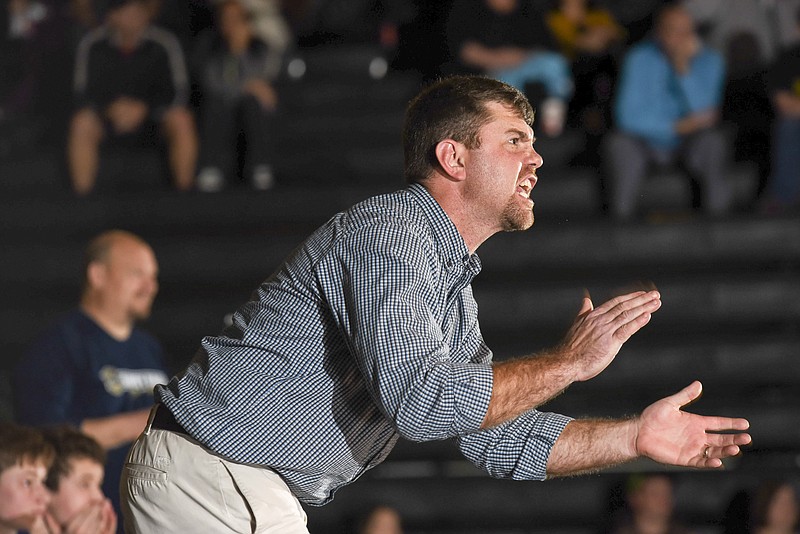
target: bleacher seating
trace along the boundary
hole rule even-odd
[[[580,137],[567,135],[562,141],[543,140],[537,146],[546,162],[534,193],[537,221],[532,231],[495,236],[479,250],[485,268],[474,284],[483,333],[498,359],[533,352],[558,342],[577,310],[585,288],[599,303],[625,287],[653,284],[663,292],[663,307],[648,326],[628,344],[600,377],[574,386],[545,408],[578,416],[624,416],[698,378],[705,383],[705,395],[692,410],[750,417],[755,442],[744,456],[732,460],[725,472],[676,471],[678,511],[701,533],[717,532],[715,523],[734,492],[767,476],[797,473],[800,450],[800,368],[795,361],[800,350],[800,217],[766,218],[743,212],[718,221],[690,215],[621,225],[602,218],[598,171],[568,166],[570,152],[580,148]],[[147,180],[150,186],[74,200],[66,191],[61,155],[54,149],[35,157],[0,161],[0,233],[4,249],[0,281],[0,315],[5,341],[0,368],[4,375],[45,324],[74,305],[78,296],[82,247],[93,234],[111,227],[129,228],[153,244],[161,266],[161,291],[147,327],[164,342],[176,370],[186,363],[203,335],[218,333],[225,319],[307,234],[334,213],[369,195],[401,187],[400,129],[404,105],[420,81],[402,73],[376,79],[364,74],[342,82],[331,79],[336,68],[364,69],[375,56],[362,50],[358,56],[342,52],[305,56],[306,76],[285,82],[277,189],[258,193],[239,185],[217,194],[179,194],[169,190],[156,153],[110,155],[105,174],[125,173],[124,182]],[[609,489],[631,470],[660,468],[649,462],[639,462],[599,475],[538,483],[491,481],[460,458],[452,442],[416,444],[401,442],[386,462],[340,493],[330,506],[308,509],[311,532],[336,532],[335,525],[371,501],[393,502],[403,514],[408,533],[533,533],[586,534],[596,532],[607,511]],[[646,184],[651,210],[676,209],[685,199],[680,176]],[[742,206],[754,179],[744,169],[735,178]],[[1,382],[0,417],[9,417],[7,382]]]

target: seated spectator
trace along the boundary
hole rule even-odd
[[[758,487],[753,496],[750,521],[752,534],[795,534],[800,524],[800,505],[796,491],[793,485],[786,481],[768,481],[763,483]]]
[[[652,163],[663,165],[680,164],[703,189],[702,205],[708,214],[719,215],[726,213],[732,202],[732,191],[725,178],[724,168],[729,150],[726,135],[719,126],[719,115],[725,72],[723,59],[718,53],[704,46],[697,35],[691,17],[680,5],[668,5],[659,13],[654,38],[640,43],[631,48],[625,59],[617,92],[614,113],[617,131],[609,132],[605,144],[605,156],[608,184],[611,188],[609,201],[612,215],[618,220],[628,220],[635,215],[640,187]]]
[[[621,47],[625,36],[625,31],[615,20],[610,11],[597,6],[593,0],[559,0],[557,8],[550,11],[547,18],[548,26],[558,42],[562,54],[571,61],[573,78],[575,82],[575,92],[569,106],[569,115],[573,123],[584,128],[590,134],[598,135],[605,132],[610,121],[610,98],[616,74],[615,56]]]
[[[182,51],[176,38],[167,31],[152,26],[150,22],[154,12],[149,0],[110,0],[105,24],[87,34],[80,42],[76,57],[74,86],[78,108],[71,120],[68,143],[68,160],[73,189],[78,195],[86,195],[94,188],[99,166],[99,146],[108,134],[116,136],[146,135],[155,127],[161,128],[168,144],[169,164],[176,189],[187,190],[193,186],[197,149],[197,137],[192,115],[188,107],[188,81]]]
[[[55,459],[47,474],[46,485],[51,492],[48,513],[63,534],[77,534],[81,533],[110,534],[116,532],[117,519],[110,501],[103,494],[101,486],[104,475],[105,453],[101,446],[92,438],[69,426],[62,426],[44,430],[44,437],[55,449]]]
[[[30,428],[8,423],[0,423],[0,534],[13,534],[21,530],[31,531],[45,528],[44,518],[50,497],[44,483],[48,469],[52,462],[54,454],[52,446],[44,439],[40,432]]]
[[[690,14],[704,39],[707,45],[724,55],[729,48],[730,38],[738,34],[747,33],[753,36],[757,47],[766,62],[770,62],[774,58],[778,44],[773,20],[776,15],[774,2],[765,2],[761,0],[682,0],[682,4]]]
[[[361,519],[358,524],[356,534],[403,534],[402,522],[400,515],[396,509],[387,505],[379,505],[371,507],[366,514]]]
[[[17,156],[24,151],[35,152],[45,144],[60,144],[62,130],[67,118],[63,103],[65,94],[69,92],[69,78],[70,47],[66,45],[70,23],[59,2],[52,0],[11,0],[0,4],[0,92],[0,157]]]
[[[409,0],[317,0],[309,1],[281,2],[281,8],[301,48],[323,45],[348,44],[379,44],[388,50],[398,45],[400,26],[410,21],[416,12],[416,2]],[[244,0],[252,7],[264,0]]]
[[[724,56],[728,68],[722,110],[722,120],[735,126],[735,136],[733,140],[733,154],[736,161],[752,162],[757,166],[758,178],[758,188],[753,200],[763,193],[770,171],[770,142],[773,114],[767,93],[765,80],[768,67],[774,60],[781,45],[776,30],[776,22],[779,15],[778,3],[759,0],[683,0],[683,5],[692,16],[705,42]]]
[[[768,213],[775,213],[800,206],[800,140],[800,45],[796,45],[781,54],[769,75],[769,89],[776,116],[773,137],[772,171],[767,188],[764,209]],[[800,7],[794,17],[800,30]]]
[[[770,174],[771,133],[774,117],[772,106],[767,89],[768,68],[755,36],[747,32],[732,34],[729,40],[726,55],[729,67],[725,85],[722,110],[722,120],[735,127],[735,136],[733,140],[733,154],[736,161],[751,162],[756,165],[758,176],[758,187],[753,199],[762,195]]]
[[[250,15],[241,0],[225,0],[218,5],[216,15],[218,34],[206,51],[201,46],[197,65],[202,94],[202,163],[196,186],[202,191],[216,191],[221,189],[238,167],[235,155],[238,135],[243,129],[246,144],[245,173],[254,188],[262,190],[271,188],[274,182],[271,164],[273,158],[274,116],[278,103],[278,95],[272,83],[280,71],[274,64],[279,61],[269,46],[255,35]]]
[[[779,49],[788,48],[800,44],[800,29],[796,22],[796,14],[800,7],[800,0],[782,0],[779,2],[775,2],[774,7],[776,14],[777,31],[778,37]]]
[[[648,475],[634,475],[629,479],[626,490],[626,506],[611,530],[611,534],[686,534],[688,530],[678,522],[674,516],[673,482],[666,474],[650,474]]]
[[[566,107],[573,90],[573,85],[568,62],[556,49],[556,44],[545,22],[545,12],[526,0],[457,0],[453,3],[448,22],[447,29],[451,52],[461,71],[484,74],[507,83],[526,93],[534,106],[538,108],[537,121],[543,133],[549,136],[557,136],[562,132],[566,115]],[[544,96],[535,95],[536,87],[543,88]]]

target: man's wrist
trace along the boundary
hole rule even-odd
[[[638,448],[638,437],[640,420],[640,416],[633,416],[624,421],[625,425],[625,441],[627,444],[628,449],[627,454],[631,460],[635,459],[642,455]]]

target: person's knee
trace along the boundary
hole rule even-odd
[[[727,152],[728,141],[724,133],[717,129],[708,129],[700,132],[693,138],[689,140],[694,146],[694,150],[703,155],[709,158],[723,158]]]
[[[167,111],[163,118],[163,123],[166,134],[169,138],[181,138],[186,139],[188,135],[193,138],[196,134],[194,117],[188,108],[180,107],[175,107]]]

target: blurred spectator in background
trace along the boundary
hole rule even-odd
[[[13,378],[15,415],[20,422],[34,425],[71,424],[96,440],[108,453],[103,491],[111,499],[119,516],[119,479],[129,444],[144,428],[153,400],[153,386],[167,381],[162,348],[154,338],[136,326],[137,322],[148,317],[158,289],[156,259],[151,248],[137,236],[123,231],[108,231],[92,240],[86,250],[83,291],[79,308],[69,313],[44,333],[15,368]]]
[[[155,8],[149,0],[108,0],[109,6],[105,24],[86,35],[79,44],[76,60],[74,84],[77,108],[71,122],[67,150],[73,189],[78,195],[85,195],[94,188],[99,166],[99,150],[101,142],[109,132],[116,136],[149,135],[157,127],[161,127],[168,144],[169,160],[175,186],[178,190],[188,190],[193,186],[197,148],[197,138],[193,118],[188,106],[188,79],[180,44],[173,35],[150,24]]]
[[[398,45],[400,27],[411,20],[417,11],[412,0],[293,0],[282,2],[283,11],[301,47],[311,47],[319,45],[344,44],[371,44],[378,45],[388,50],[393,49]]]
[[[455,0],[448,21],[447,30],[451,51],[459,71],[486,75],[505,82],[524,92],[537,110],[537,124],[541,125],[537,133],[543,133],[549,136],[559,136],[564,126],[568,101],[572,94],[573,84],[569,64],[563,55],[557,52],[557,44],[546,23],[546,11],[529,0]]]
[[[769,89],[776,115],[773,138],[773,152],[771,169],[772,173],[767,188],[763,207],[768,214],[795,208],[800,204],[800,143],[800,43],[782,53],[775,63],[769,76]],[[795,22],[800,30],[800,7],[795,15]]]
[[[52,16],[50,7],[40,0],[8,0],[0,13],[0,30],[3,42],[0,48],[0,63],[3,75],[0,79],[0,122],[10,116],[28,111],[36,97],[39,69],[42,58],[37,52],[43,38],[42,31],[48,18]]]
[[[735,125],[735,135],[733,143],[735,161],[751,161],[757,166],[759,182],[757,196],[764,190],[770,170],[770,142],[773,114],[766,88],[766,73],[780,46],[779,32],[776,28],[779,2],[760,0],[684,0],[683,4],[692,16],[700,34],[705,42],[724,56],[728,67],[722,110],[722,119],[727,123]]]
[[[703,207],[710,214],[719,215],[728,211],[732,201],[732,191],[725,179],[724,169],[729,145],[724,131],[718,127],[725,72],[722,55],[704,46],[695,31],[692,19],[685,9],[677,5],[667,5],[658,15],[654,39],[641,42],[629,50],[621,72],[614,110],[617,130],[609,133],[605,145],[606,170],[610,188],[610,210],[617,220],[628,220],[635,214],[640,187],[652,163],[661,165],[680,164],[703,187]]]
[[[355,534],[403,534],[402,522],[399,512],[391,506],[387,505],[377,505],[369,509],[359,522]]]
[[[0,3],[0,95],[0,158],[19,154],[23,151],[33,151],[44,143],[61,142],[59,125],[65,120],[63,105],[64,96],[68,90],[67,71],[63,65],[69,61],[69,47],[65,46],[70,25],[66,7],[52,0],[8,0]]]
[[[675,519],[674,510],[673,481],[665,474],[631,475],[626,488],[626,501],[625,506],[611,531],[611,534],[688,534],[688,530]]]
[[[64,425],[44,430],[45,439],[55,448],[55,459],[47,474],[46,484],[50,492],[50,502],[48,506],[48,513],[53,522],[59,527],[62,534],[111,534],[117,531],[117,519],[110,501],[103,495],[101,486],[104,475],[105,452],[99,444],[90,437],[71,427]]]
[[[705,43],[724,55],[728,49],[731,38],[738,34],[746,33],[752,36],[756,47],[766,63],[774,58],[779,46],[775,23],[775,2],[762,0],[683,0],[682,4],[691,15]]]
[[[238,169],[236,153],[238,135],[243,132],[246,145],[244,171],[255,189],[263,190],[271,188],[274,182],[271,164],[274,154],[274,117],[278,104],[278,95],[273,84],[280,72],[284,49],[274,49],[256,35],[252,21],[252,13],[247,10],[244,0],[224,0],[218,4],[216,14],[216,32],[205,33],[206,44],[198,47],[195,57],[197,76],[201,86],[202,100],[201,170],[196,181],[199,191],[219,191]]]
[[[722,107],[722,118],[724,122],[735,126],[735,136],[733,140],[733,154],[736,161],[755,163],[758,175],[758,185],[755,196],[760,196],[766,186],[770,172],[771,137],[774,115],[767,88],[768,63],[761,53],[759,45],[754,35],[748,32],[740,32],[730,36],[726,53],[728,68]]]
[[[268,45],[270,52],[270,60],[267,68],[271,77],[277,77],[281,69],[285,54],[293,45],[294,37],[282,13],[281,0],[239,0],[249,14],[251,26],[256,37]],[[224,0],[215,0],[217,4],[224,2]]]
[[[779,49],[788,48],[800,43],[800,28],[796,22],[796,15],[800,7],[800,0],[781,0],[774,2],[775,17],[774,18],[776,24],[778,36]]]
[[[568,112],[568,121],[572,126],[582,128],[589,136],[588,150],[596,152],[601,135],[606,132],[611,121],[610,112],[610,101],[617,70],[616,57],[621,51],[626,33],[616,21],[610,11],[597,5],[594,0],[558,0],[558,7],[548,13],[547,22],[560,47],[562,54],[570,60],[575,88]]]
[[[729,502],[724,512],[722,520],[722,534],[749,534],[749,530],[751,499],[750,491],[743,489],[735,493]]]
[[[757,488],[753,496],[750,521],[751,527],[750,534],[796,534],[800,525],[800,505],[797,494],[793,485],[786,481],[766,481]]]

